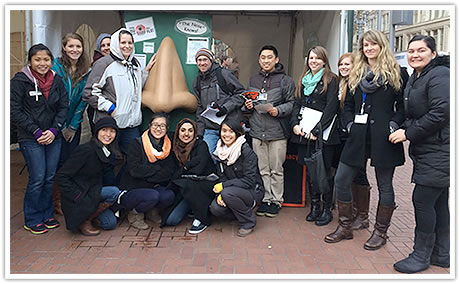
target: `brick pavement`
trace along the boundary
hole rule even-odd
[[[131,228],[125,219],[114,231],[103,231],[99,236],[91,237],[71,233],[65,229],[63,216],[56,217],[63,225],[43,235],[34,236],[22,228],[23,222],[22,202],[27,180],[27,169],[19,176],[19,172],[24,164],[21,153],[13,149],[11,153],[10,226],[10,274],[23,274],[143,274],[147,278],[162,278],[157,274],[209,274],[233,274],[236,278],[242,274],[276,274],[291,274],[299,278],[330,278],[334,274],[371,274],[362,277],[377,278],[379,274],[393,274],[393,277],[405,277],[393,270],[392,266],[394,262],[403,258],[412,251],[414,222],[411,200],[412,185],[410,184],[411,162],[406,162],[406,166],[397,168],[394,179],[398,208],[395,212],[389,232],[389,240],[385,247],[376,251],[367,251],[361,247],[370,235],[370,229],[354,232],[354,239],[340,242],[336,244],[328,244],[323,241],[324,236],[334,230],[337,225],[337,213],[334,209],[334,219],[328,226],[320,227],[304,221],[308,208],[283,208],[277,218],[257,217],[257,226],[254,233],[245,238],[237,237],[238,224],[217,220],[198,236],[187,233],[192,221],[188,218],[176,227],[160,229],[158,225],[150,223],[151,228],[147,230],[139,230]],[[372,225],[375,219],[377,192],[373,170],[368,170],[372,187],[370,219]],[[437,274],[438,278],[451,278],[450,270],[432,266],[421,274]]]

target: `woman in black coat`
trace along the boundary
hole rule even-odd
[[[128,209],[128,220],[130,225],[138,229],[145,230],[149,228],[148,224],[144,222],[145,214],[155,208],[162,209],[171,205],[174,200],[174,192],[167,187],[176,171],[175,160],[170,139],[167,134],[169,122],[167,114],[162,112],[152,114],[152,119],[147,130],[143,133],[141,137],[134,139],[129,146],[127,158],[126,170],[122,174],[120,183],[120,187],[128,191],[120,197],[121,207]]]
[[[213,158],[217,161],[217,171],[221,181],[213,186],[213,191],[218,194],[211,203],[210,210],[213,215],[220,217],[228,217],[232,218],[236,217],[240,225],[238,232],[238,237],[245,237],[254,231],[256,224],[256,216],[253,210],[258,202],[262,200],[264,193],[264,189],[262,180],[258,166],[258,159],[255,153],[246,142],[244,135],[244,131],[241,125],[241,120],[234,120],[226,118],[222,123],[220,129],[220,138],[218,141],[216,150],[213,154]]]
[[[290,123],[295,135],[291,137],[291,141],[298,144],[298,162],[304,164],[304,158],[309,157],[315,149],[316,139],[323,139],[323,158],[328,178],[328,192],[321,193],[317,185],[310,183],[311,211],[306,217],[306,221],[313,222],[319,226],[327,225],[332,219],[333,180],[331,171],[335,150],[340,143],[340,139],[335,124],[338,105],[338,99],[337,95],[338,89],[337,76],[331,71],[327,55],[327,51],[321,46],[316,46],[311,48],[307,54],[307,63],[303,74],[299,79],[297,91],[295,96],[296,100],[293,110]],[[318,123],[311,130],[303,129],[303,121],[313,119],[308,113],[309,109],[321,112],[321,116]],[[330,125],[331,130],[327,139],[324,140],[320,130],[325,131]],[[309,169],[307,166],[307,177],[310,181]]]
[[[66,228],[74,232],[79,230],[83,235],[92,236],[100,234],[99,229],[93,226],[92,221],[97,218],[100,227],[104,229],[113,229],[116,225],[116,218],[113,211],[108,208],[116,202],[121,191],[115,185],[115,176],[113,172],[115,141],[118,130],[115,120],[111,117],[107,117],[98,121],[95,126],[95,133],[90,142],[78,146],[61,167],[56,175],[56,181],[60,188],[62,208],[66,222]]]
[[[379,193],[379,201],[375,226],[371,236],[363,246],[368,250],[376,250],[385,245],[387,238],[387,231],[390,225],[391,217],[396,206],[392,181],[395,167],[404,164],[405,158],[402,144],[393,144],[388,141],[389,134],[398,128],[404,122],[404,111],[402,103],[402,91],[406,82],[407,72],[400,67],[389,48],[388,40],[380,31],[369,30],[359,39],[359,51],[349,78],[349,93],[346,97],[344,111],[344,120],[349,131],[349,135],[342,153],[335,179],[339,213],[339,224],[336,231],[326,236],[324,240],[330,243],[338,242],[344,239],[353,239],[353,234],[351,230],[352,216],[352,194],[351,185],[359,169],[366,166],[367,159],[371,158],[371,166],[375,167],[376,176]]]
[[[414,251],[406,258],[394,264],[394,268],[398,271],[406,273],[412,273],[422,271],[428,268],[430,264],[442,267],[450,267],[450,217],[448,201],[449,197],[450,175],[450,118],[449,107],[450,83],[449,56],[438,56],[434,37],[423,35],[416,35],[409,42],[407,55],[409,64],[414,70],[404,91],[404,103],[406,118],[403,128],[396,131],[389,138],[392,143],[399,143],[410,140],[409,154],[413,162],[413,171],[412,180],[415,184],[412,198],[415,214],[416,225],[414,243]]]
[[[180,223],[189,212],[193,212],[195,219],[188,233],[195,234],[200,233],[208,227],[211,223],[211,216],[209,211],[209,207],[215,195],[212,188],[218,178],[215,172],[215,165],[209,153],[207,144],[201,139],[197,139],[198,132],[196,123],[192,119],[185,118],[178,123],[175,131],[172,151],[174,152],[178,165],[178,169],[171,181],[170,188],[175,191],[175,199],[174,204],[164,210],[161,227],[166,226],[174,226]]]
[[[19,146],[28,168],[29,178],[24,198],[24,228],[34,234],[44,234],[50,229],[58,227],[59,223],[54,217],[52,196],[54,177],[58,164],[62,140],[60,133],[66,119],[68,110],[68,97],[61,77],[50,70],[53,58],[51,51],[44,44],[35,44],[28,50],[28,65],[23,67],[21,71],[15,74],[10,85],[10,94],[11,120],[17,126]]]

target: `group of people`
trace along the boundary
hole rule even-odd
[[[369,30],[360,37],[357,54],[347,53],[341,56],[338,63],[339,75],[333,74],[325,47],[315,46],[307,51],[305,68],[297,82],[287,75],[274,46],[266,45],[259,50],[259,70],[250,80],[245,89],[233,72],[217,64],[211,50],[202,47],[195,55],[198,73],[192,88],[198,102],[195,121],[187,118],[180,121],[171,134],[168,113],[154,113],[146,132],[140,133],[142,87],[155,61],[155,54],[143,71],[134,56],[134,38],[127,29],[123,28],[111,35],[103,34],[98,37],[97,50],[92,64],[85,58],[83,40],[78,34],[65,35],[62,44],[62,57],[55,60],[49,49],[42,44],[33,45],[28,52],[28,63],[11,81],[11,120],[18,125],[19,144],[29,171],[29,179],[24,200],[25,229],[35,234],[41,234],[60,225],[53,215],[53,183],[59,188],[67,229],[87,235],[98,235],[101,229],[114,229],[120,214],[126,213],[130,225],[139,229],[148,229],[145,217],[164,226],[176,226],[189,214],[195,218],[188,232],[198,234],[211,225],[212,216],[235,218],[239,224],[238,236],[245,237],[254,231],[257,216],[277,217],[282,206],[284,190],[284,164],[288,142],[297,144],[298,163],[304,164],[320,143],[328,184],[311,183],[312,173],[306,169],[311,208],[305,219],[321,227],[331,222],[336,192],[339,224],[335,231],[325,236],[324,242],[335,243],[353,238],[353,231],[369,227],[370,186],[366,173],[367,160],[374,167],[379,195],[375,226],[364,246],[366,250],[377,250],[386,244],[392,215],[397,206],[392,182],[395,168],[405,163],[403,141],[410,140],[409,153],[414,165],[412,180],[416,185],[413,194],[416,224],[413,253],[393,266],[400,272],[411,273],[427,269],[430,264],[446,267],[450,265],[450,220],[448,203],[449,181],[449,56],[438,56],[434,38],[420,34],[411,39],[408,46],[408,63],[414,70],[411,76],[397,62],[384,35],[380,31]],[[90,110],[93,136],[90,142],[78,146],[84,108]],[[214,109],[221,123],[201,114],[209,108]]]

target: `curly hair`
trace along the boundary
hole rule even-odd
[[[376,44],[378,44],[381,49],[378,55],[376,65],[371,69],[375,75],[374,79],[375,83],[380,78],[382,78],[385,85],[388,84],[392,86],[396,91],[400,90],[402,84],[401,80],[400,67],[389,47],[388,41],[384,34],[375,30],[369,30],[363,34],[359,40],[359,49],[351,72],[349,78],[349,85],[351,93],[354,93],[362,78],[366,76],[369,69],[369,62],[363,51],[364,40]]]

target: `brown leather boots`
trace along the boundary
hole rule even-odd
[[[369,227],[369,220],[368,218],[369,214],[370,192],[371,187],[368,185],[361,185],[352,183],[353,208],[353,221],[351,226],[352,230],[357,230],[367,228]]]
[[[347,202],[337,201],[338,207],[338,211],[339,215],[338,220],[339,225],[338,225],[336,230],[332,233],[327,235],[324,239],[325,242],[330,243],[335,243],[340,241],[344,239],[353,239],[353,233],[351,228],[352,220],[352,202]]]
[[[111,206],[111,204],[107,203],[99,203],[99,205],[96,211],[85,221],[80,225],[80,230],[83,235],[90,236],[94,236],[99,234],[100,230],[92,225],[92,220],[99,216],[103,211]]]
[[[54,183],[53,187],[52,200],[53,198],[54,213],[58,215],[63,215],[62,209],[61,206],[61,201],[60,190],[59,186],[55,183]]]
[[[387,231],[390,225],[391,219],[393,212],[396,208],[396,205],[389,207],[384,206],[379,203],[378,205],[375,225],[374,230],[371,236],[364,245],[364,248],[368,250],[376,250],[380,248],[386,244],[388,238]]]

